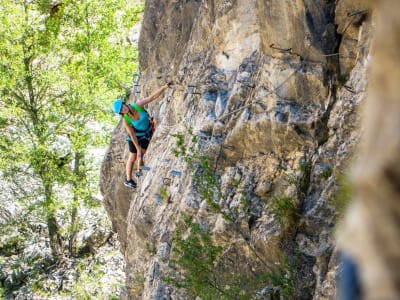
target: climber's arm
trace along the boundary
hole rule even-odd
[[[160,97],[163,92],[171,85],[173,84],[173,82],[169,82],[161,87],[155,92],[151,95],[149,97],[143,98],[137,101],[136,104],[142,107],[147,104],[155,100],[159,97]]]
[[[139,143],[135,134],[135,132],[132,126],[128,124],[126,120],[123,117],[123,124],[131,139],[133,143],[137,150],[137,154],[140,158],[141,154],[141,149]]]

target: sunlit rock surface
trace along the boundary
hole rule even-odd
[[[126,263],[127,299],[186,299],[182,292],[162,281],[169,273],[168,262],[173,247],[172,238],[182,213],[190,215],[211,232],[215,242],[227,249],[221,258],[228,270],[253,270],[262,272],[282,262],[283,256],[293,262],[295,299],[335,299],[337,291],[335,279],[339,271],[339,257],[334,240],[336,226],[342,215],[339,199],[349,166],[354,156],[362,131],[360,124],[360,110],[366,97],[368,66],[364,63],[371,39],[372,14],[361,1],[293,1],[220,0],[215,1],[160,1],[148,0],[146,6],[140,39],[140,97],[148,95],[167,80],[173,78],[177,84],[147,108],[155,115],[157,129],[145,157],[146,165],[152,167],[138,181],[137,193],[123,186],[128,149],[125,140],[126,134],[121,123],[116,127],[102,166],[101,188],[114,229],[118,233]],[[214,200],[226,211],[238,210],[235,226],[213,211],[197,191],[195,176],[182,158],[174,155],[177,139],[173,135],[184,135],[187,147],[194,146],[198,152],[209,157],[218,179],[221,196]],[[281,225],[272,209],[274,199],[291,198],[298,209],[292,220]],[[197,138],[196,145],[190,144],[193,136]],[[242,206],[244,196],[247,207]]]

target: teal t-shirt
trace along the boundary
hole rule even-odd
[[[124,114],[124,118],[128,124],[129,124],[134,127],[136,137],[141,137],[146,135],[146,133],[151,127],[148,115],[146,111],[141,107],[134,103],[135,104],[131,104],[131,107],[139,112],[140,117],[136,121],[129,118],[128,114]],[[127,140],[131,140],[129,136]]]

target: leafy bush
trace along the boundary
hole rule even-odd
[[[271,205],[272,212],[275,216],[277,218],[278,222],[281,226],[285,226],[285,224],[289,224],[291,223],[298,212],[297,204],[293,198],[285,196],[286,197],[274,197],[272,200],[272,207]]]
[[[311,162],[305,160],[300,162],[300,166],[301,176],[299,179],[298,184],[298,189],[303,197],[305,196],[307,192],[310,185],[310,176],[312,168],[312,166]]]
[[[345,176],[341,175],[337,177],[337,190],[330,199],[330,202],[333,204],[336,215],[336,218],[341,218],[350,202],[353,194],[352,186],[349,179]]]
[[[192,295],[207,299],[212,295],[216,296],[221,294],[220,289],[215,280],[214,268],[218,255],[222,252],[222,247],[214,245],[211,239],[210,233],[206,230],[202,230],[199,224],[195,223],[188,217],[184,217],[184,223],[176,231],[173,240],[175,258],[171,260],[171,264],[179,268],[183,272],[182,277],[178,278],[168,277],[166,281],[173,284],[179,288],[183,288]],[[184,232],[189,230],[189,235],[184,239]]]
[[[321,172],[321,177],[325,179],[327,179],[331,176],[332,172],[332,168],[331,167],[327,167],[329,168],[324,169],[322,173]]]
[[[212,239],[210,232],[198,223],[193,222],[192,218],[183,215],[183,221],[179,226],[175,233],[173,240],[172,257],[170,264],[171,272],[175,275],[164,278],[166,282],[173,285],[179,289],[184,289],[191,298],[213,299],[254,299],[261,291],[267,287],[268,293],[274,293],[285,297],[285,299],[291,299],[294,293],[293,268],[284,260],[280,267],[272,269],[262,268],[253,269],[252,264],[257,265],[256,261],[249,259],[247,268],[232,259],[223,247],[215,244]]]

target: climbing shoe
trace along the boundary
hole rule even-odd
[[[124,185],[131,188],[136,189],[137,186],[136,182],[131,179],[130,180],[126,180],[124,181]]]
[[[139,178],[144,175],[143,174],[142,172],[136,172],[135,175],[138,179]]]

